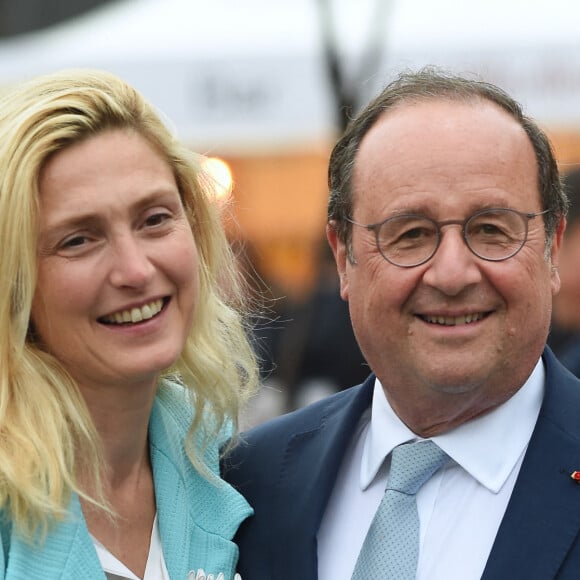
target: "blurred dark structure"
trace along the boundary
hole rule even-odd
[[[386,12],[392,3],[387,0],[376,0],[374,6],[374,12],[369,20],[369,30],[366,36],[367,42],[355,71],[347,71],[341,57],[342,53],[339,36],[336,29],[335,15],[333,9],[333,0],[315,0],[318,4],[325,60],[330,81],[335,98],[337,127],[340,133],[345,129],[350,119],[363,104],[363,88],[366,81],[379,67],[385,45],[385,32],[384,27]]]
[[[272,381],[284,390],[287,410],[291,410],[305,405],[317,399],[362,382],[370,371],[360,351],[351,325],[348,304],[340,297],[338,276],[333,254],[324,238],[319,247],[318,275],[316,285],[306,299],[297,301],[282,297],[277,301],[277,315],[272,323],[261,330],[264,381]],[[318,6],[320,28],[328,77],[335,102],[337,135],[342,133],[351,118],[363,104],[365,80],[377,69],[383,54],[385,13],[390,3],[383,0],[375,1],[375,10],[370,19],[366,44],[354,71],[348,71],[342,58],[341,39],[336,28],[336,4],[331,0],[315,0]]]
[[[318,279],[313,291],[303,300],[293,300],[289,298],[280,298],[274,301],[275,314],[269,323],[258,327],[256,332],[259,350],[262,360],[262,377],[264,382],[281,389],[285,399],[285,410],[293,410],[328,395],[361,382],[367,377],[370,371],[356,341],[351,325],[348,304],[340,298],[338,276],[332,252],[325,239],[320,244]]]
[[[112,2],[116,0],[0,0],[0,38],[6,38],[39,30],[82,14],[98,6]]]

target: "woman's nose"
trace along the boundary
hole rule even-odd
[[[126,235],[121,239],[116,241],[112,249],[110,278],[113,285],[120,287],[128,287],[141,288],[149,282],[155,270],[155,268],[148,255],[146,242],[137,238],[132,235]]]

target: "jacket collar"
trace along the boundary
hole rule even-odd
[[[210,471],[206,476],[199,473],[192,465],[184,449],[183,438],[190,426],[192,419],[190,404],[185,400],[186,392],[169,388],[169,392],[160,391],[152,411],[149,429],[150,450],[153,467],[160,534],[162,540],[164,556],[171,578],[186,578],[188,571],[188,566],[192,553],[215,550],[215,543],[221,538],[228,541],[232,539],[241,522],[253,513],[247,501],[228,484],[218,477],[219,452],[217,444],[204,447],[205,461]],[[202,448],[199,440],[197,449]]]

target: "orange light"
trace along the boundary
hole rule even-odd
[[[217,201],[226,201],[231,195],[233,187],[233,178],[231,170],[228,164],[222,159],[215,157],[206,157],[202,162],[202,168],[211,179],[214,192]]]

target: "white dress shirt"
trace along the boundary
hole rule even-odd
[[[501,406],[486,414],[443,434],[432,438],[452,459],[427,482],[417,494],[417,505],[420,523],[420,551],[417,572],[417,580],[475,580],[481,577],[521,466],[522,460],[540,411],[544,389],[544,368],[540,358],[530,377],[521,389]],[[362,544],[385,490],[390,466],[390,453],[398,444],[419,439],[398,417],[389,405],[379,380],[375,382],[371,409],[364,413],[347,451],[318,533],[318,568],[320,580],[350,580]]]

